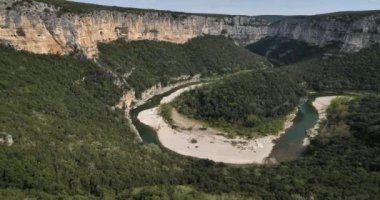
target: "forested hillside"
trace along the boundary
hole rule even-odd
[[[0,136],[11,135],[14,142],[13,146],[0,145],[0,169],[1,173],[0,184],[2,197],[19,199],[29,196],[45,199],[53,196],[65,198],[71,195],[89,197],[113,197],[127,191],[129,188],[164,184],[190,184],[182,175],[184,167],[192,160],[163,152],[155,145],[140,146],[128,126],[124,117],[124,111],[111,109],[123,93],[123,87],[115,85],[115,75],[122,75],[118,68],[136,67],[131,79],[131,85],[142,90],[149,86],[144,81],[153,84],[147,77],[154,77],[156,81],[168,81],[168,75],[174,76],[191,73],[195,74],[202,73],[207,74],[228,72],[245,68],[263,67],[265,61],[225,39],[209,37],[196,40],[182,47],[166,43],[142,41],[127,44],[120,41],[115,44],[102,45],[103,54],[107,47],[115,51],[119,50],[118,54],[109,53],[109,61],[115,62],[106,64],[107,58],[101,57],[101,67],[91,61],[81,61],[69,56],[65,57],[49,55],[36,55],[0,46],[0,102]],[[215,48],[215,53],[210,53],[196,58],[184,53],[194,50],[205,53],[206,48]],[[110,73],[110,69],[111,69],[118,73]],[[124,48],[117,48],[119,44]],[[235,52],[228,51],[232,48]]]
[[[117,119],[104,122],[95,120],[81,121],[82,126],[90,125],[108,133],[98,133],[107,137],[99,138],[84,129],[79,133],[72,129],[58,136],[47,132],[43,128],[49,125],[49,120],[41,129],[42,134],[36,134],[31,137],[27,137],[33,129],[28,130],[19,136],[9,129],[8,134],[15,134],[15,143],[12,147],[1,146],[0,169],[2,170],[0,196],[6,199],[23,199],[27,197],[66,199],[70,197],[86,199],[108,198],[113,199],[146,199],[150,198],[167,199],[175,198],[180,199],[245,199],[249,198],[268,199],[288,199],[303,198],[326,199],[376,199],[380,198],[379,186],[380,166],[378,129],[379,97],[373,96],[356,100],[337,106],[338,110],[330,109],[328,119],[333,124],[345,123],[348,127],[342,135],[319,136],[315,139],[305,155],[298,160],[273,166],[258,166],[232,167],[203,160],[195,160],[164,152],[154,145],[137,145],[130,141],[132,136]],[[55,124],[59,127],[63,122],[75,125],[75,121],[59,118]],[[85,103],[92,109],[103,109],[102,104],[95,104],[89,101]],[[325,132],[336,132],[334,128],[327,124]],[[2,128],[9,122],[2,118]],[[75,107],[71,109],[77,110],[82,109]],[[76,101],[76,97],[68,96]],[[99,113],[91,113],[100,117]],[[83,92],[76,95],[82,96]]]
[[[371,146],[374,145],[374,146],[379,145],[380,141],[380,105],[379,96],[368,96],[355,101],[350,100],[350,98],[344,98],[336,99],[330,107],[328,111],[329,113],[328,120],[322,127],[320,131],[320,136],[318,141],[323,141],[323,139],[335,137],[354,137],[362,141]]]
[[[275,133],[281,129],[286,116],[300,103],[300,99],[306,94],[301,86],[284,73],[282,73],[267,71],[269,72],[253,72],[241,73],[237,75],[228,77],[217,83],[208,85],[200,89],[191,91],[182,95],[175,104],[180,112],[197,119],[206,120],[210,125],[223,128],[231,132],[235,132],[249,136],[256,136],[250,134],[257,132],[264,134]]]
[[[380,45],[375,45],[371,47],[364,49],[359,52],[351,54],[347,54],[340,57],[332,58],[325,60],[316,59],[291,65],[286,67],[285,70],[289,73],[293,75],[295,79],[299,79],[299,81],[303,81],[307,84],[309,88],[316,90],[334,90],[332,91],[341,90],[366,90],[379,91],[380,87]]]
[[[329,121],[335,124],[344,123],[345,130],[327,125],[323,132],[328,133],[316,138],[306,155],[298,160],[273,166],[230,166],[205,160],[192,159],[168,152],[155,145],[142,145],[137,143],[126,122],[123,111],[111,109],[125,88],[115,85],[115,76],[119,78],[134,69],[126,86],[141,91],[158,81],[167,82],[173,77],[185,74],[221,74],[246,69],[256,69],[266,66],[265,61],[247,51],[236,46],[229,40],[216,37],[205,37],[181,46],[167,43],[142,41],[127,43],[120,41],[110,44],[101,44],[101,54],[98,63],[76,59],[70,56],[36,55],[0,46],[0,134],[11,135],[14,141],[12,146],[0,144],[0,199],[145,199],[235,199],[255,198],[260,199],[347,199],[379,199],[380,155],[378,122],[380,109],[380,97],[373,96],[349,102],[346,107],[337,106],[340,110],[330,110]],[[258,120],[282,116],[293,108],[304,93],[296,81],[281,72],[264,72],[256,73],[246,72],[195,92],[195,107],[203,94],[214,98],[223,104],[206,99],[207,112],[214,110],[227,115],[225,119],[243,126],[255,125]],[[291,66],[297,69],[296,76],[305,79],[310,86],[321,89],[375,89],[378,85],[378,46],[351,56],[333,61],[341,65],[324,64],[322,70],[304,65]],[[239,120],[240,115],[222,105],[234,106],[239,109],[246,105],[250,112],[240,110],[246,119]],[[339,87],[335,83],[341,80],[348,80]],[[325,71],[331,72],[331,76],[326,76]],[[348,66],[341,69],[334,66]],[[360,62],[353,60],[355,55]],[[258,113],[257,117],[251,114]],[[188,104],[191,109],[193,104]]]
[[[128,42],[121,40],[106,44],[99,44],[100,54],[99,61],[103,67],[109,68],[121,77],[126,79],[130,87],[134,89],[138,93],[160,82],[164,84],[170,83],[173,79],[182,75],[192,75],[201,74],[205,76],[213,74],[224,74],[246,69],[258,69],[268,67],[269,63],[264,58],[251,53],[247,50],[234,44],[232,40],[223,37],[211,36],[202,37],[194,39],[183,45],[164,42],[140,41]]]
[[[167,170],[176,168],[176,161],[170,161],[175,158],[161,153],[157,146],[139,146],[134,135],[130,132],[124,116],[124,112],[120,110],[112,111],[111,106],[120,97],[121,93],[114,85],[110,76],[92,62],[76,60],[70,57],[46,56],[33,55],[25,52],[18,52],[1,46],[0,51],[0,102],[0,132],[12,135],[14,142],[13,146],[0,145],[0,169],[1,173],[0,184],[2,197],[6,199],[24,199],[22,193],[28,193],[32,196],[46,199],[51,195],[58,195],[65,199],[70,195],[103,197],[108,195],[107,191],[110,190],[110,195],[129,187],[164,183],[160,176],[178,177],[178,170]]]
[[[282,37],[269,37],[269,36],[245,47],[253,53],[267,57],[268,60],[276,66],[286,65],[295,63],[313,58],[321,58],[324,53],[332,51],[333,52],[339,48],[339,44],[332,44],[322,48],[317,46],[311,45],[305,42],[286,38]]]

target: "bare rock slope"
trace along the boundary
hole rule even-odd
[[[336,41],[342,45],[342,51],[349,52],[354,52],[380,41],[380,16],[377,12],[350,20],[344,20],[334,17],[288,17],[274,23],[261,17],[197,14],[191,14],[148,10],[126,9],[95,9],[90,12],[77,13],[71,12],[63,12],[61,7],[36,0],[2,0],[0,4],[0,42],[12,46],[17,49],[43,54],[47,53],[64,55],[74,52],[81,52],[88,58],[95,58],[98,53],[97,43],[113,41],[122,38],[128,40],[149,40],[166,41],[176,43],[184,43],[193,38],[205,35],[224,35],[231,38],[241,45],[246,45],[257,41],[266,36],[280,36],[303,41],[319,46],[324,46]]]
[[[18,49],[26,50],[35,53],[69,54],[71,52],[79,50],[83,52],[88,58],[93,58],[98,54],[97,42],[107,42],[122,38],[129,40],[151,40],[166,41],[176,43],[185,43],[190,39],[204,35],[225,35],[232,38],[238,43],[242,45],[254,42],[265,36],[267,32],[268,23],[263,20],[256,19],[255,17],[241,16],[234,16],[186,14],[177,14],[169,12],[154,11],[128,12],[128,8],[124,11],[113,11],[108,9],[102,10],[95,10],[89,13],[81,13],[77,14],[71,13],[59,13],[60,8],[48,4],[35,1],[24,1],[8,0],[0,6],[0,40]]]

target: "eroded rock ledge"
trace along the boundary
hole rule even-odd
[[[81,51],[88,58],[96,58],[98,52],[97,43],[113,41],[122,38],[128,40],[149,40],[166,41],[176,43],[184,43],[193,38],[205,35],[224,35],[233,39],[237,44],[246,45],[257,41],[267,36],[278,36],[303,41],[318,46],[324,46],[334,44],[339,44],[343,52],[355,52],[380,41],[380,12],[376,12],[349,20],[341,20],[337,18],[325,16],[313,17],[302,16],[294,17],[287,17],[277,22],[272,23],[258,16],[242,16],[187,14],[175,13],[162,11],[130,10],[120,11],[108,9],[102,10],[97,9],[90,13],[77,14],[60,12],[60,8],[48,4],[35,1],[3,0],[0,4],[0,43],[9,45],[19,50],[24,50],[41,54],[56,54],[63,55]]]
[[[81,51],[89,58],[95,58],[98,52],[97,45],[98,42],[107,42],[122,38],[129,40],[151,40],[166,41],[176,43],[185,43],[190,39],[204,35],[225,35],[232,38],[238,43],[243,45],[254,42],[266,36],[268,25],[265,21],[246,16],[217,16],[184,14],[179,16],[169,12],[148,11],[144,12],[125,12],[105,10],[94,11],[90,13],[77,14],[67,13],[60,15],[59,8],[43,3],[34,1],[14,4],[15,0],[8,0],[0,5],[0,39],[2,43],[6,43],[20,50],[26,50],[34,53],[67,54],[76,51]]]

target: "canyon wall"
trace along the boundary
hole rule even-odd
[[[268,30],[268,36],[279,36],[299,40],[322,47],[334,43],[339,43],[342,47],[342,52],[355,52],[363,48],[368,47],[373,44],[380,42],[380,11],[378,14],[376,14],[365,16],[355,19],[350,19],[349,16],[341,16],[340,20],[335,17],[318,17],[314,16],[308,17],[293,17],[287,18],[271,25]]]
[[[189,14],[179,14],[168,12],[153,11],[145,12],[124,11],[100,10],[95,10],[90,13],[72,14],[74,13],[60,13],[59,8],[43,3],[34,1],[21,3],[14,0],[6,0],[7,3],[0,4],[0,41],[21,50],[25,50],[36,53],[68,54],[75,51],[81,51],[89,58],[95,58],[98,52],[97,45],[98,42],[108,42],[122,38],[128,40],[151,40],[166,41],[176,43],[184,43],[193,38],[205,35],[225,35],[235,40],[238,44],[243,45],[254,42],[267,35],[268,23],[255,17],[239,16],[220,16]]]
[[[378,13],[352,20],[342,20],[326,17],[288,17],[272,24],[261,17],[217,15],[184,14],[160,11],[126,10],[97,9],[88,13],[68,13],[61,12],[59,7],[31,0],[26,1],[14,0],[1,0],[0,5],[0,42],[11,46],[17,49],[29,51],[35,53],[45,53],[65,55],[74,52],[81,52],[88,58],[95,58],[98,53],[97,43],[113,41],[122,38],[130,41],[137,40],[149,40],[166,41],[176,43],[184,43],[193,38],[205,35],[224,35],[233,39],[237,44],[246,45],[257,41],[266,36],[279,36],[303,41],[319,46],[324,46],[336,42],[341,43],[343,52],[354,52],[380,41],[380,17]]]

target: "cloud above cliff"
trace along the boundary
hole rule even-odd
[[[190,12],[203,13],[221,13],[228,14],[251,15],[280,14],[278,15],[308,15],[339,11],[358,10],[380,10],[380,0],[75,0],[73,1],[99,4],[117,6],[129,7],[146,8],[164,10],[169,10]]]

